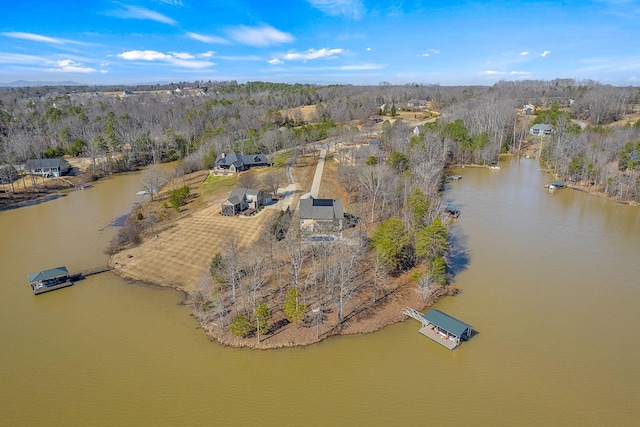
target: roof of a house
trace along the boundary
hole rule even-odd
[[[531,127],[532,130],[551,130],[554,128],[549,124],[536,124]]]
[[[68,271],[66,267],[62,266],[59,267],[41,271],[37,273],[29,274],[28,278],[31,283],[46,280],[52,279],[58,277],[64,276],[68,276]]]
[[[65,159],[61,158],[55,158],[53,159],[29,159],[26,163],[24,168],[28,170],[42,168],[59,168],[63,169],[64,168],[69,167],[69,163]]]
[[[471,326],[451,316],[436,309],[432,309],[423,315],[426,320],[435,325],[459,337],[463,335],[467,329],[471,329]]]
[[[259,164],[267,163],[266,155],[261,153],[248,155],[238,155],[235,151],[227,154],[223,153],[219,154],[214,162],[218,166],[231,166],[233,163],[237,166],[245,165],[249,166]]]
[[[235,205],[239,204],[242,200],[248,196],[252,198],[257,198],[262,191],[264,190],[241,188],[243,187],[233,188],[228,199],[224,202],[229,202]]]
[[[321,199],[310,198],[306,199],[300,199],[299,204],[300,218],[307,219],[323,220],[344,219],[344,208],[342,200],[330,199]]]

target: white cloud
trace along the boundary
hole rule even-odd
[[[20,54],[8,53],[0,53],[0,64],[34,64],[41,63],[45,60],[42,58],[37,56]]]
[[[551,52],[547,50],[544,50],[546,51],[542,51],[544,52],[540,54],[541,57],[545,57],[549,55]]]
[[[369,47],[368,48],[367,46],[366,51],[370,51],[373,49]]]
[[[182,0],[156,0],[159,1],[161,3],[163,3],[175,6],[183,6],[183,4]]]
[[[310,49],[305,52],[301,53],[297,53],[293,52],[285,54],[282,59],[286,61],[304,61],[317,59],[334,57],[339,54],[343,52],[343,49],[329,49],[323,48],[318,50]]]
[[[240,43],[256,47],[264,47],[278,44],[287,43],[294,41],[294,38],[291,34],[280,31],[268,25],[264,25],[257,27],[250,27],[242,25],[227,30],[228,34],[235,40]]]
[[[77,73],[92,73],[97,71],[96,69],[84,66],[84,64],[79,63],[69,59],[65,59],[67,60],[62,60],[56,61],[57,68],[53,68],[48,70],[54,72]]]
[[[196,57],[188,53],[174,52],[172,52],[171,55],[176,58],[181,59],[193,59]]]
[[[440,51],[436,49],[429,49],[428,52],[434,54],[440,54]]]
[[[79,42],[72,40],[57,38],[50,37],[32,33],[20,32],[2,32],[1,35],[8,37],[38,42],[48,43],[53,44],[70,44],[85,45],[85,43]]]
[[[420,56],[424,57],[428,57],[431,55],[429,53],[425,53]]]
[[[205,35],[192,32],[186,32],[187,36],[192,39],[206,43],[229,44],[229,41],[221,37]]]
[[[525,71],[501,71],[491,70],[487,70],[481,73],[488,76],[527,76],[531,75],[531,72]]]
[[[137,50],[120,53],[116,56],[126,60],[162,61],[181,67],[198,69],[205,68],[215,65],[214,63],[202,60],[195,59],[195,56],[187,53],[175,53],[167,54],[152,50],[147,50],[143,51]],[[200,57],[205,57],[210,53],[206,52]]]
[[[175,20],[157,12],[145,8],[122,4],[123,9],[115,10],[108,12],[109,15],[125,19],[141,19],[150,20],[174,26],[177,24]]]
[[[215,54],[215,52],[213,51],[209,51],[198,54],[197,56],[203,58],[209,58],[214,56]]]
[[[520,54],[521,56],[525,56],[529,55],[530,52],[526,51],[522,51]]]
[[[307,0],[311,5],[313,7],[330,16],[336,16],[343,15],[350,18],[359,19],[365,14],[365,8],[363,2],[360,0]]]
[[[63,44],[63,41],[60,39],[44,36],[36,34],[21,32],[3,32],[2,35],[9,37],[27,40],[41,42],[57,44]]]
[[[134,50],[132,51],[127,51],[117,55],[123,59],[130,60],[144,60],[148,61],[159,60],[166,60],[172,57],[157,51],[149,50],[142,51],[138,50]]]
[[[277,58],[273,58],[268,61],[269,64],[276,65],[282,64],[285,62]]]

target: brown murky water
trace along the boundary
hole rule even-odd
[[[35,297],[31,292],[25,276],[41,269],[64,265],[73,271],[103,264],[108,258],[101,252],[116,230],[105,225],[128,211],[138,198],[140,174],[122,175],[97,184],[93,189],[68,193],[64,198],[0,213],[0,425],[122,425],[399,425],[405,423],[457,425],[637,425],[640,421],[640,339],[636,331],[640,318],[640,208],[619,205],[569,189],[548,193],[542,185],[550,179],[538,171],[535,160],[505,161],[500,170],[460,168],[463,180],[450,184],[445,195],[463,211],[453,231],[464,250],[456,259],[459,285],[464,293],[441,301],[437,307],[473,325],[480,333],[452,353],[419,335],[417,322],[410,320],[366,336],[336,338],[308,348],[271,351],[227,349],[207,341],[175,292],[126,283],[111,273],[94,276],[74,286]]]

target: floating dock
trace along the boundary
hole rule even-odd
[[[423,335],[442,345],[450,350],[452,350],[459,346],[461,341],[469,339],[472,334],[472,330],[471,326],[439,310],[433,309],[425,314],[423,314],[414,309],[408,307],[403,310],[404,314],[417,320],[422,323],[422,328],[418,331]]]
[[[28,277],[32,290],[35,295],[55,290],[74,285],[75,281],[81,280],[88,276],[93,275],[112,270],[113,267],[105,265],[70,274],[65,266],[50,269],[31,274]]]

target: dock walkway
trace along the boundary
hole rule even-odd
[[[79,280],[89,276],[109,271],[114,269],[114,267],[108,265],[100,266],[88,269],[83,270],[73,274],[70,274],[69,277],[76,280]]]

